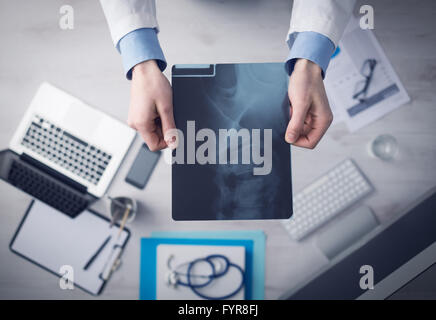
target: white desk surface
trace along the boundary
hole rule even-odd
[[[433,0],[421,1],[418,6],[414,1],[373,0],[364,2],[375,5],[375,33],[412,98],[412,102],[356,133],[350,135],[343,123],[331,128],[315,151],[293,148],[293,189],[297,192],[306,184],[347,157],[353,157],[378,190],[363,202],[371,207],[382,222],[389,221],[405,206],[436,184],[436,104],[436,40],[434,16],[436,12],[436,4]],[[127,116],[129,96],[129,82],[124,78],[119,55],[113,47],[102,11],[97,1],[74,1],[75,17],[75,30],[63,31],[58,27],[59,9],[65,1],[53,0],[40,2],[0,0],[0,30],[1,35],[0,68],[0,148],[5,149],[38,86],[43,81],[47,81],[124,121]],[[182,63],[253,62],[283,61],[287,54],[285,39],[289,24],[291,1],[285,0],[263,1],[239,1],[159,0],[157,7],[161,30],[160,40],[169,64]],[[265,297],[274,299],[327,264],[327,260],[315,246],[313,236],[300,243],[292,242],[280,224],[272,221],[238,222],[174,222],[171,218],[171,182],[170,169],[161,159],[146,188],[141,191],[125,183],[124,179],[141,142],[138,137],[108,192],[111,196],[126,195],[139,200],[139,212],[135,221],[129,227],[132,232],[132,237],[124,255],[124,263],[108,284],[101,298],[137,299],[139,284],[139,239],[156,230],[197,230],[262,229],[267,233]],[[60,290],[57,278],[10,252],[8,245],[30,201],[30,197],[5,183],[0,183],[0,298],[83,299],[94,298],[80,290]],[[366,150],[367,143],[380,133],[390,133],[398,139],[401,153],[393,163],[386,163],[370,157]]]

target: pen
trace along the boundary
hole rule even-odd
[[[123,230],[128,216],[131,209],[131,205],[129,204],[127,204],[126,209],[123,216],[119,231],[118,235],[118,239],[119,238]]]
[[[111,238],[111,236],[108,236],[106,239],[96,252],[89,260],[86,264],[83,269],[86,270],[88,269],[93,262],[101,252],[110,240]]]

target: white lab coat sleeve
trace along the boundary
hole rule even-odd
[[[154,28],[158,31],[158,25],[156,17],[156,9],[155,0],[99,0],[103,9],[110,30],[111,36],[115,46],[116,46],[121,38],[132,31],[142,28]]]
[[[355,0],[294,0],[289,30],[287,40],[295,38],[294,34],[301,32],[308,31],[316,32],[328,37],[336,47],[349,20],[356,2]]]

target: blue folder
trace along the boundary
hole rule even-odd
[[[264,232],[261,230],[247,230],[237,231],[231,230],[233,231],[186,231],[152,232],[152,237],[157,238],[198,238],[221,239],[249,239],[253,241],[253,249],[254,255],[253,259],[252,288],[252,300],[264,300],[265,266],[265,242],[266,238]]]
[[[139,300],[156,300],[156,264],[157,246],[160,244],[171,244],[225,246],[245,246],[245,259],[246,263],[245,270],[245,299],[249,300],[252,299],[252,285],[251,281],[253,272],[253,241],[251,240],[210,239],[195,239],[173,238],[141,238],[141,245],[140,270],[140,287]]]

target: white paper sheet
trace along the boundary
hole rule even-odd
[[[337,122],[345,121],[350,131],[353,132],[375,121],[391,111],[411,100],[393,68],[371,30],[361,30],[358,19],[353,18],[348,25],[341,40],[336,54],[331,60],[325,80],[325,86],[331,107]],[[375,59],[377,63],[374,69],[373,76],[367,91],[366,102],[362,103],[352,98],[360,81],[364,81],[365,77],[361,74],[362,66],[366,59]]]

